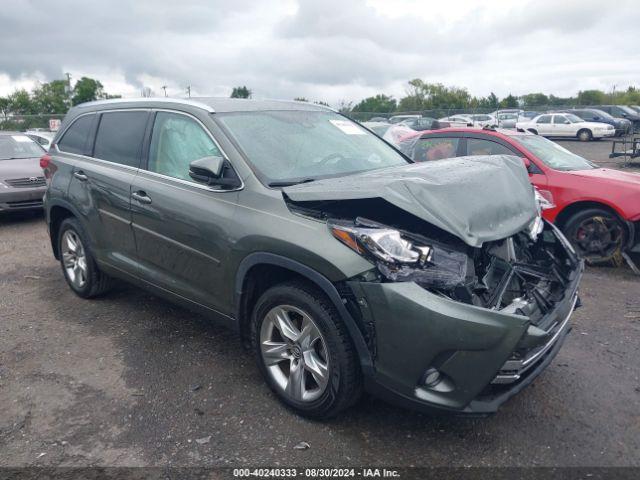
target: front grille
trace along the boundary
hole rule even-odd
[[[525,374],[529,370],[537,364],[553,347],[566,327],[573,311],[578,300],[577,295],[575,295],[572,302],[572,306],[567,315],[562,321],[552,326],[547,332],[551,337],[547,343],[531,350],[523,357],[518,356],[514,356],[506,361],[491,384],[508,384],[513,383],[521,379]]]
[[[38,177],[30,177],[10,179],[3,180],[8,185],[17,188],[21,188],[38,187],[45,186],[45,178],[42,176]]]
[[[43,206],[43,201],[38,199],[39,200],[31,200],[15,201],[7,202],[6,205],[10,208],[18,208],[35,207],[39,207]]]

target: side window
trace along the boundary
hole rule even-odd
[[[414,161],[419,162],[436,160],[456,157],[457,147],[458,149],[459,138],[447,137],[437,137],[433,138],[420,139],[416,144],[413,157]]]
[[[467,155],[516,155],[506,147],[496,142],[483,139],[469,138],[467,140]]]
[[[553,121],[554,124],[563,124],[568,121],[566,117],[562,115],[555,115]]]
[[[148,113],[144,111],[123,111],[103,113],[100,120],[96,137],[93,156],[98,159],[138,168]]]
[[[154,123],[149,154],[148,170],[179,179],[192,181],[189,175],[189,165],[192,161],[209,156],[222,156],[215,143],[203,128],[196,121],[185,115],[165,112],[158,112]]]
[[[551,115],[544,115],[540,117],[539,117],[537,121],[535,122],[538,124],[547,124],[551,123]]]
[[[75,120],[65,133],[58,143],[59,150],[63,152],[82,155],[86,154],[86,149],[95,116],[96,115],[90,114],[82,116]]]

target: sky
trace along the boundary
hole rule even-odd
[[[427,1],[405,0],[183,0],[179,1],[123,0],[15,0],[4,2],[0,12],[0,96],[71,73],[72,81],[86,75],[101,80],[107,93],[138,97],[144,86],[161,96],[165,85],[170,96],[183,97],[189,84],[193,96],[228,96],[234,86],[247,85],[256,98],[292,99],[298,96],[335,105],[382,93],[401,99],[411,78],[467,88],[472,95],[485,96],[494,91],[499,97],[537,92],[568,96],[587,89],[620,90],[640,83],[640,9],[636,0],[595,1],[589,0],[481,0]]]

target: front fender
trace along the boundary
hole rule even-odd
[[[365,340],[356,322],[347,309],[341,297],[333,283],[325,276],[308,266],[287,257],[268,252],[253,252],[245,257],[240,264],[236,272],[234,299],[237,320],[240,320],[246,275],[252,267],[259,265],[273,265],[290,270],[306,278],[322,290],[333,304],[340,315],[346,326],[359,356],[364,375],[372,375],[373,367],[372,357]]]

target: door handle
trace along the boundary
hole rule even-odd
[[[152,199],[143,191],[132,192],[132,198],[142,204],[150,204],[152,203]]]
[[[77,171],[73,173],[74,177],[81,181],[86,181],[88,180],[88,176],[82,171]]]

